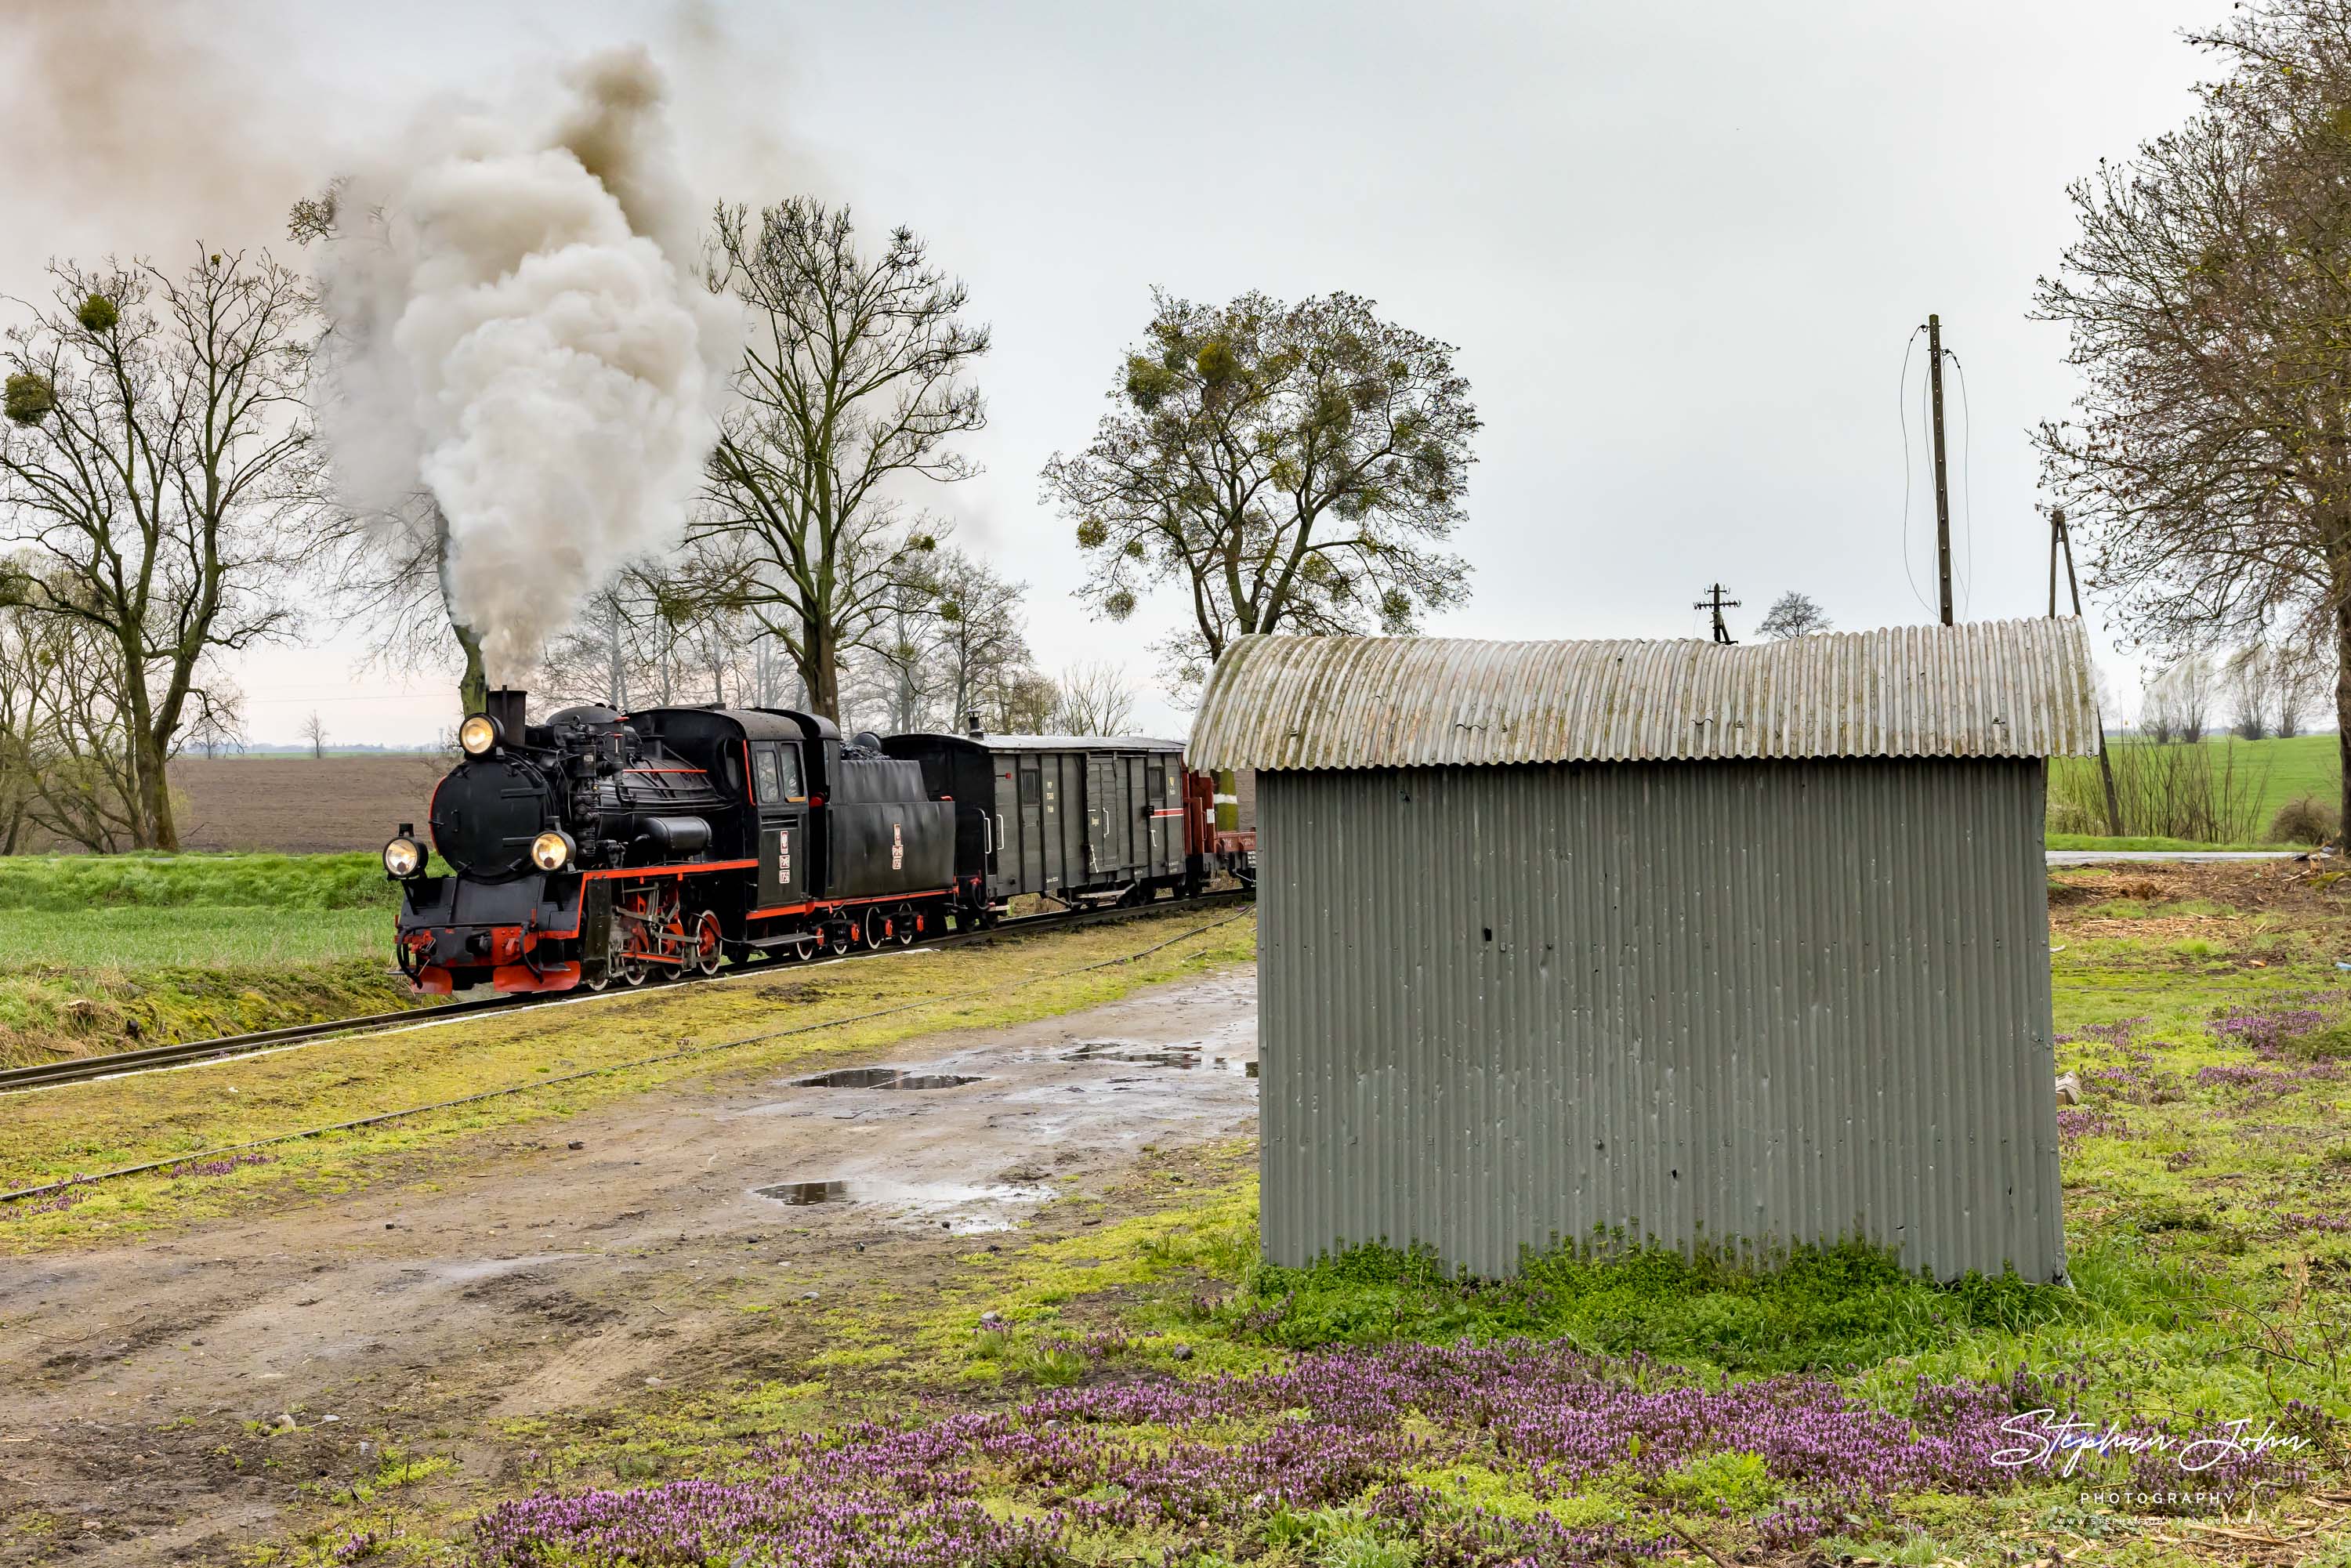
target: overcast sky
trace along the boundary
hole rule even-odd
[[[927,497],[969,544],[1030,585],[1030,638],[1047,668],[1102,655],[1128,664],[1150,729],[1182,733],[1145,647],[1180,610],[1172,597],[1119,628],[1092,622],[1070,594],[1082,575],[1069,527],[1039,501],[1039,467],[1085,441],[1155,284],[1199,299],[1352,290],[1409,327],[1456,344],[1485,423],[1458,549],[1475,566],[1474,595],[1431,631],[1510,638],[1703,635],[1693,602],[1718,578],[1743,603],[1731,626],[1743,638],[1773,596],[1801,588],[1846,630],[1932,620],[1932,501],[1916,407],[1924,351],[1913,352],[1908,572],[1898,386],[1907,340],[1933,309],[1966,371],[1949,386],[1953,504],[1969,619],[2038,614],[2046,607],[2046,546],[2027,430],[2074,395],[2062,329],[2025,319],[2033,285],[2069,237],[2066,183],[2183,118],[2199,60],[2177,34],[2225,15],[2226,0],[1921,5],[1787,4],[1460,5],[810,4],[410,4],[368,7],[209,0],[198,9],[110,0],[125,47],[105,40],[104,4],[0,0],[12,147],[0,151],[0,293],[30,293],[47,254],[277,239],[284,204],[436,94],[529,95],[563,58],[612,41],[644,41],[675,75],[685,157],[705,195],[766,202],[802,190],[852,204],[869,233],[904,223],[925,235],[997,336],[981,374],[991,423],[967,444],[987,472]],[[445,679],[351,670],[357,641],[326,635],[239,661],[254,739],[289,742],[314,706],[337,743],[427,741],[451,721]],[[153,68],[119,85],[66,78],[60,61],[135,57]]]

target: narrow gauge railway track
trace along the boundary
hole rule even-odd
[[[462,1016],[644,995],[653,988],[616,988],[601,993],[585,990],[489,998],[370,1015],[0,1070],[0,1094],[158,1070],[386,1030],[437,1024]],[[901,946],[855,953],[838,962],[904,951],[938,948],[1042,931],[1247,902],[1254,890],[1241,887],[1140,905],[1060,911],[1007,920],[993,927],[944,935]],[[715,984],[803,967],[788,959],[729,968],[715,976],[681,975],[661,984]]]

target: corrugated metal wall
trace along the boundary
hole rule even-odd
[[[1616,1225],[1668,1240],[1770,1243],[1862,1234],[1943,1275],[2013,1266],[2034,1280],[2064,1273],[2039,760],[1856,760],[1592,764],[1259,774],[1263,1239],[1274,1261],[1297,1264],[1343,1242],[1424,1243],[1482,1275],[1511,1272],[1521,1250]]]

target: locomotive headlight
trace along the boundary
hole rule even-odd
[[[562,869],[573,856],[576,847],[570,837],[560,830],[549,830],[538,835],[532,842],[531,853],[534,863],[542,871],[550,873]]]
[[[404,879],[415,873],[423,863],[423,852],[415,842],[403,837],[392,840],[382,850],[382,862],[389,876]]]
[[[500,739],[497,724],[486,715],[477,714],[465,718],[457,735],[461,747],[468,756],[480,757],[488,752]]]

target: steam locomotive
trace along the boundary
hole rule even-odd
[[[1075,908],[1197,893],[1220,866],[1246,873],[1250,841],[1215,832],[1213,782],[1185,768],[1178,742],[1153,739],[925,734],[844,738],[822,716],[770,708],[664,707],[626,714],[595,706],[570,706],[529,723],[522,691],[499,690],[458,731],[463,760],[437,785],[428,810],[431,843],[455,874],[426,875],[427,850],[409,823],[383,849],[385,872],[403,885],[395,956],[418,991],[443,993],[484,984],[511,992],[597,989],[749,960],[844,953],[997,924],[1016,896],[1032,893]]]

